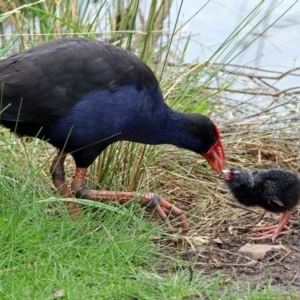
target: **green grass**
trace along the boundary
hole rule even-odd
[[[21,170],[21,166],[17,167],[6,162],[1,171],[2,183],[0,189],[1,200],[0,237],[1,248],[0,261],[0,299],[53,299],[54,293],[63,290],[65,295],[64,299],[182,299],[186,296],[197,293],[211,293],[207,286],[217,286],[214,280],[208,280],[204,286],[203,278],[195,280],[194,284],[189,284],[189,273],[185,271],[174,272],[174,266],[183,264],[177,258],[168,258],[160,251],[160,247],[149,242],[150,236],[161,236],[163,228],[156,228],[148,222],[142,220],[143,211],[133,202],[121,207],[81,200],[77,200],[85,205],[84,218],[76,222],[71,220],[60,200],[56,198],[47,198],[47,193],[52,193],[39,178],[43,175],[36,177],[31,174],[27,177]],[[154,266],[160,259],[170,264],[170,272],[163,274],[158,273]],[[59,206],[47,210],[46,203],[55,203]],[[37,194],[35,185],[46,189]],[[11,179],[14,172],[14,180]]]
[[[15,209],[8,210],[1,220],[1,240],[2,244],[1,259],[1,299],[25,299],[51,299],[54,292],[61,289],[65,290],[68,299],[91,299],[96,296],[102,298],[118,298],[126,295],[132,295],[138,284],[146,281],[139,273],[144,268],[148,269],[152,262],[146,258],[151,255],[151,246],[146,242],[148,236],[129,218],[122,215],[106,213],[97,221],[102,223],[100,227],[95,233],[92,228],[99,224],[89,221],[88,225],[92,229],[84,229],[83,223],[70,222],[68,216],[56,217],[50,217],[45,214],[44,206],[33,202],[31,208],[18,204]],[[145,289],[150,289],[148,285],[144,282]],[[133,238],[134,242],[128,238]],[[149,282],[151,286],[154,282]]]
[[[1,149],[0,158],[1,175],[0,196],[0,242],[1,246],[0,263],[0,299],[53,299],[56,292],[64,293],[64,299],[196,299],[205,297],[209,299],[274,299],[278,296],[267,287],[254,289],[247,286],[229,284],[217,272],[211,276],[203,275],[201,271],[195,271],[191,283],[188,266],[192,266],[194,262],[183,261],[178,255],[172,255],[159,243],[153,243],[148,239],[166,237],[165,226],[156,224],[148,216],[144,219],[144,211],[134,200],[122,206],[105,203],[96,203],[86,200],[75,200],[83,205],[83,219],[79,221],[71,220],[63,204],[65,199],[54,197],[49,175],[43,170],[48,167],[49,147],[44,143],[37,141],[33,143],[25,144],[14,138],[10,138],[6,134],[0,138]],[[44,163],[38,161],[42,153],[46,153]],[[165,267],[162,273],[159,268],[161,264]]]
[[[245,293],[230,292],[220,276],[215,279],[207,278],[198,273],[190,284],[188,271],[183,269],[175,271],[175,266],[183,263],[173,258],[169,273],[159,274],[154,268],[156,261],[164,257],[158,253],[157,248],[148,241],[149,236],[155,233],[153,228],[145,223],[143,227],[128,214],[113,213],[107,210],[103,210],[99,213],[90,214],[81,222],[70,221],[69,217],[64,213],[60,216],[50,216],[45,213],[45,207],[43,203],[38,203],[31,198],[31,204],[25,202],[28,198],[17,199],[14,206],[8,205],[9,209],[2,215],[0,222],[1,230],[0,240],[1,244],[0,275],[0,299],[53,299],[53,295],[59,291],[64,291],[65,299],[197,299],[198,296],[210,299],[269,299],[274,294],[267,290],[256,290],[250,289]],[[169,259],[163,258],[166,264]]]
[[[221,274],[203,275],[201,271],[195,271],[191,283],[188,266],[193,266],[193,262],[187,262],[174,255],[170,255],[162,245],[149,241],[151,237],[166,237],[165,226],[153,223],[149,217],[144,218],[144,210],[134,201],[122,206],[110,204],[96,203],[86,200],[75,200],[84,206],[83,220],[77,221],[71,220],[63,204],[65,200],[54,196],[48,173],[48,158],[51,152],[46,144],[38,141],[23,143],[5,133],[0,139],[1,148],[0,157],[1,176],[0,195],[0,242],[1,246],[0,263],[0,299],[53,299],[55,294],[60,292],[64,294],[64,299],[206,299],[283,299],[268,287],[252,288],[246,284],[232,285],[225,281]],[[159,263],[164,265],[164,273],[158,269]],[[38,161],[44,152],[46,161]]]
[[[268,287],[254,289],[246,284],[237,286],[224,281],[221,274],[208,276],[196,271],[191,282],[188,267],[193,262],[185,262],[175,255],[170,255],[163,246],[150,242],[148,238],[165,236],[165,225],[158,226],[144,217],[144,210],[134,201],[122,206],[78,200],[85,207],[82,221],[72,221],[63,206],[64,199],[52,197],[54,193],[48,171],[53,150],[40,141],[34,141],[22,143],[3,130],[0,140],[1,149],[0,156],[1,179],[0,192],[0,242],[1,246],[0,263],[0,299],[53,299],[60,290],[64,295],[62,299],[259,299],[283,299]],[[35,4],[31,1],[1,1],[1,11],[8,13],[0,16],[2,34],[5,34],[5,22],[10,22],[13,28],[13,36],[2,36],[3,46],[1,52],[2,57],[24,48],[59,37],[74,36],[94,38],[98,37],[134,51],[147,62],[158,76],[167,102],[177,110],[203,113],[215,108],[214,99],[232,83],[227,81],[212,93],[205,89],[220,70],[209,63],[196,63],[192,65],[169,64],[174,35],[166,39],[161,30],[163,21],[167,19],[168,13],[167,1],[150,1],[148,15],[143,16],[143,22],[138,17],[138,1],[113,1],[111,8],[103,1],[99,1],[98,11],[89,11],[88,7],[93,1],[62,1],[49,0]],[[144,146],[126,143],[119,143],[108,148],[92,167],[89,181],[90,187],[117,188],[128,190],[145,190],[149,185],[142,180],[147,167],[167,157],[160,155],[165,148]],[[241,37],[241,33],[259,14],[261,3],[236,29],[211,57],[211,62],[221,57],[220,69],[227,65],[239,52],[238,46],[254,32],[255,25]],[[157,263],[166,264],[166,272],[158,272]],[[184,63],[184,52],[177,60]],[[255,24],[259,23],[267,16],[262,16]],[[170,32],[176,32],[175,28],[168,28]],[[135,30],[143,31],[142,35]]]

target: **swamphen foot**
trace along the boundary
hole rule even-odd
[[[67,155],[58,151],[58,155],[54,159],[51,168],[52,177],[54,185],[58,190],[62,197],[73,197],[73,195],[79,198],[83,198],[96,201],[117,200],[122,204],[123,204],[131,200],[135,197],[140,197],[140,202],[156,210],[162,220],[165,221],[168,227],[172,228],[171,222],[169,221],[169,217],[172,217],[176,219],[180,222],[183,234],[187,233],[189,229],[189,225],[181,210],[167,201],[163,199],[158,195],[153,193],[146,193],[146,194],[131,192],[96,190],[92,190],[85,185],[85,180],[87,172],[87,168],[76,168],[75,174],[70,189],[65,181],[64,162]],[[76,219],[80,218],[80,214],[79,210],[80,206],[76,203],[70,202],[66,202],[66,206],[71,216]]]

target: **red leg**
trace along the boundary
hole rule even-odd
[[[149,204],[155,208],[161,219],[167,221],[167,225],[172,228],[171,224],[168,220],[168,214],[172,215],[180,221],[183,233],[187,232],[189,228],[189,225],[185,217],[179,209],[171,204],[165,200],[160,198],[157,194],[149,193],[145,194],[130,192],[122,192],[99,190],[92,190],[88,188],[85,184],[85,180],[87,169],[85,168],[76,168],[75,176],[71,184],[71,188],[74,192],[77,197],[81,197],[92,200],[111,200],[116,199],[120,201],[120,203],[125,203],[135,197],[140,197],[140,201],[144,204],[148,205]]]
[[[64,153],[60,151],[59,150],[51,165],[50,170],[51,173],[54,186],[57,188],[61,196],[65,198],[72,198],[73,196],[72,192],[71,191],[65,181],[65,179],[64,162],[67,154]],[[70,214],[73,219],[79,219],[80,217],[80,211],[79,213],[80,206],[79,204],[72,202],[66,201],[65,204]]]
[[[290,218],[291,214],[290,210],[286,210],[283,214],[277,226],[265,227],[253,229],[252,232],[261,232],[259,237],[251,237],[248,239],[253,240],[262,240],[268,238],[272,238],[272,242],[273,241],[280,235],[286,234],[290,232],[292,230],[286,226],[286,225]],[[284,231],[281,230],[285,229],[284,230]]]

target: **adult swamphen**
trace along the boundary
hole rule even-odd
[[[250,172],[239,168],[233,168],[229,170],[223,170],[223,177],[227,186],[228,186],[235,198],[241,203],[247,206],[259,206],[269,211],[277,213],[282,212],[283,214],[278,225],[269,227],[256,228],[252,232],[262,232],[260,237],[252,237],[251,240],[261,240],[267,238],[271,238],[273,240],[280,235],[290,232],[290,230],[286,225],[290,218],[290,210],[296,206],[300,199],[300,180],[296,174],[280,169],[274,169]],[[285,228],[285,232],[281,230]]]
[[[208,117],[198,114],[177,113],[165,104],[157,79],[149,67],[133,54],[113,45],[98,41],[76,38],[66,38],[52,41],[27,50],[0,61],[1,103],[1,124],[20,135],[30,136],[45,140],[59,149],[58,153],[51,166],[53,183],[63,197],[81,197],[93,200],[118,198],[122,204],[138,194],[128,192],[119,192],[91,190],[84,185],[87,169],[100,153],[110,144],[123,140],[147,144],[172,144],[202,154],[215,171],[220,173],[226,162],[218,128]],[[178,217],[184,230],[188,230],[188,223],[180,210],[155,194],[149,193],[140,196],[143,203],[153,203],[162,219],[166,220],[169,213]],[[67,152],[73,156],[76,166],[75,174],[70,189],[65,181],[64,162]],[[67,206],[70,213],[75,217],[78,213],[79,206],[68,201]]]

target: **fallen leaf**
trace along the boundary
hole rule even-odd
[[[217,238],[213,239],[213,241],[214,242],[218,244],[223,244],[223,242],[220,238]]]

